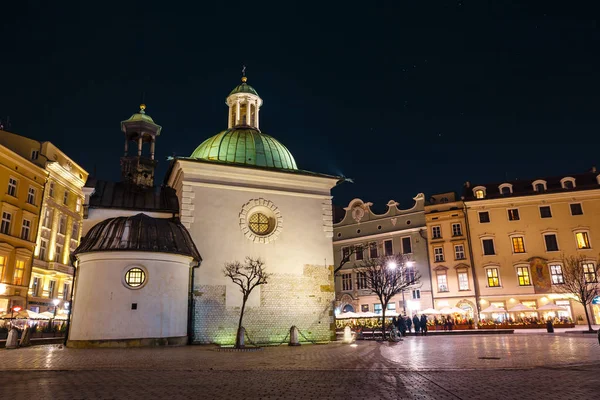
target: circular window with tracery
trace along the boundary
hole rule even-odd
[[[268,243],[274,240],[278,237],[282,230],[283,222],[280,211],[271,201],[261,198],[251,200],[243,206],[240,215],[240,227],[245,236],[249,239],[257,243]]]
[[[138,267],[132,267],[134,268],[129,268],[125,274],[124,279],[124,283],[129,287],[135,289],[139,289],[145,284],[146,280],[146,272],[142,269]]]

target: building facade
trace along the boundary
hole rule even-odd
[[[478,310],[477,305],[478,289],[475,278],[475,271],[472,265],[467,223],[465,218],[464,203],[456,198],[456,194],[452,192],[433,195],[425,206],[425,214],[428,237],[428,247],[434,304],[434,308],[455,307],[463,309],[466,313],[465,317],[477,320]]]
[[[35,240],[36,244],[29,286],[27,308],[35,312],[54,311],[54,300],[58,300],[58,308],[68,309],[72,290],[74,270],[70,260],[70,255],[79,245],[82,227],[84,195],[82,189],[88,177],[88,173],[52,143],[47,141],[42,142],[12,133],[2,134],[1,142],[48,172],[48,178],[43,189],[38,194],[41,206]]]
[[[567,309],[556,314],[562,317],[569,317],[578,323],[584,323],[585,315],[582,306],[569,295],[558,293],[556,288],[563,281],[561,256],[584,256],[589,266],[595,266],[598,260],[600,233],[600,174],[594,168],[590,172],[576,175],[506,182],[495,184],[476,184],[466,183],[463,194],[473,257],[473,268],[479,289],[481,309],[493,305],[509,309],[520,303],[533,309],[552,302]],[[599,306],[593,305],[590,311],[594,315],[595,323],[600,323]],[[505,318],[501,315],[481,315],[482,319]]]
[[[407,315],[412,315],[424,309],[433,307],[433,301],[429,268],[424,204],[425,199],[423,194],[418,194],[414,199],[414,206],[408,209],[398,209],[399,204],[393,200],[387,203],[388,211],[380,215],[372,212],[370,203],[357,199],[352,200],[344,209],[345,213],[340,221],[334,224],[334,260],[337,271],[335,275],[336,305],[336,312],[381,312],[381,304],[377,296],[371,293],[353,270],[363,259],[395,254],[404,254],[413,262],[412,266],[421,274],[420,283],[393,297],[388,305],[388,310]],[[341,261],[346,253],[350,254],[350,260],[339,268]]]
[[[31,162],[29,158],[24,157],[4,145],[0,144],[0,214],[1,218],[0,231],[0,313],[9,312],[15,305],[25,309],[27,305],[29,284],[31,276],[31,270],[38,232],[39,218],[44,187],[49,173]],[[0,130],[0,139],[5,138],[10,133]]]

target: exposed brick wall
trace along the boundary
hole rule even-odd
[[[291,326],[295,325],[308,339],[316,341],[328,341],[332,339],[333,319],[333,305],[334,295],[333,266],[304,265],[302,276],[287,274],[273,274],[268,284],[260,286],[260,307],[246,307],[243,324],[251,340],[260,344],[278,343],[284,340]],[[241,306],[226,308],[226,287],[222,285],[216,286],[195,284],[194,289],[195,296],[194,331],[194,342],[199,343],[234,344]]]

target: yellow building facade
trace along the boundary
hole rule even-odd
[[[520,303],[531,308],[537,308],[550,302],[567,309],[556,313],[556,317],[568,317],[577,323],[585,323],[585,313],[582,305],[573,300],[572,296],[560,293],[557,289],[562,280],[562,257],[583,255],[591,267],[596,265],[600,251],[600,174],[594,169],[587,173],[568,176],[478,185],[467,182],[463,194],[472,252],[474,269],[479,291],[479,301],[481,310],[493,305],[508,310]],[[592,323],[600,323],[600,311],[597,305],[591,305],[590,310],[593,315]],[[480,314],[481,319],[504,319],[503,315]],[[549,316],[541,313],[540,318]],[[524,312],[520,317],[529,316]]]
[[[37,312],[54,311],[53,300],[58,300],[58,309],[68,309],[73,285],[74,268],[70,261],[70,254],[79,244],[82,228],[84,195],[82,189],[88,176],[86,171],[50,142],[41,142],[11,133],[5,132],[0,141],[46,171],[48,178],[43,190],[40,194],[40,205],[38,222],[31,276],[29,282],[27,308]]]
[[[25,308],[27,304],[29,283],[31,278],[32,260],[35,249],[38,232],[39,218],[44,186],[49,173],[7,147],[0,144],[0,215],[1,219],[0,230],[0,314],[8,312],[15,306]],[[5,132],[0,130],[0,138],[5,137]]]
[[[468,233],[463,202],[456,199],[456,193],[450,192],[432,196],[425,206],[425,213],[428,236],[428,243],[429,259],[434,307],[439,310],[446,307],[456,307],[465,310],[465,318],[477,320],[477,287],[475,283],[468,238]]]

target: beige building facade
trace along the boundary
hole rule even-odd
[[[398,208],[399,204],[395,201],[388,202],[385,214],[376,214],[370,209],[373,204],[354,198],[344,210],[344,214],[341,220],[334,224],[334,262],[337,269],[346,252],[351,252],[350,259],[335,273],[336,313],[347,312],[369,312],[382,313],[379,298],[367,289],[365,280],[361,280],[353,268],[364,259],[396,254],[404,254],[410,259],[413,268],[420,273],[421,279],[419,283],[392,298],[388,306],[388,310],[409,316],[433,306],[429,265],[427,257],[427,246],[424,205],[425,199],[423,194],[418,194],[414,199],[414,205],[406,210]]]
[[[561,259],[563,255],[583,255],[591,268],[597,264],[600,247],[600,174],[593,168],[590,172],[576,175],[478,185],[466,182],[463,195],[473,258],[473,267],[479,291],[479,304],[481,309],[494,305],[508,310],[520,303],[535,308],[551,303],[564,307],[567,311],[558,311],[556,316],[572,318],[576,323],[585,323],[584,308],[570,296],[558,292],[557,287],[563,280]],[[592,305],[589,310],[593,314],[592,323],[600,323],[599,305]],[[482,319],[504,319],[503,315],[482,315]]]
[[[4,145],[9,147],[34,164],[46,170],[47,180],[37,195],[40,206],[36,220],[35,247],[31,275],[28,279],[27,308],[35,312],[54,311],[54,300],[58,300],[58,308],[62,310],[68,309],[73,285],[74,268],[70,261],[70,254],[79,244],[82,228],[84,195],[82,189],[88,176],[86,171],[50,142],[41,142],[12,133],[5,132],[0,140]]]
[[[472,264],[467,225],[465,217],[464,204],[461,200],[457,200],[455,192],[434,195],[430,198],[425,206],[425,214],[428,237],[428,247],[434,304],[434,308],[439,310],[446,307],[455,307],[464,309],[466,318],[477,320],[478,313],[477,302],[478,288],[475,283],[475,271]]]

